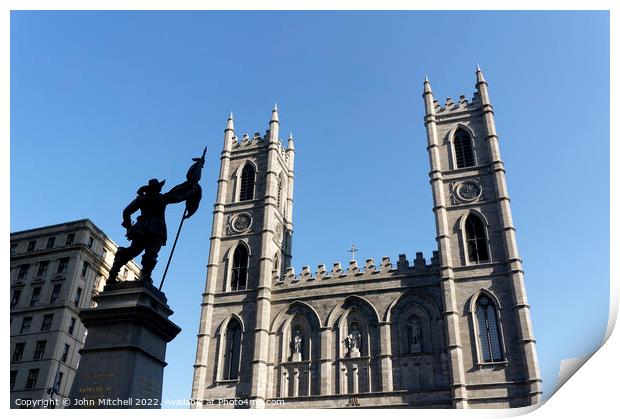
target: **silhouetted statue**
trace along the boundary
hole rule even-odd
[[[167,238],[167,231],[165,219],[165,210],[167,205],[186,201],[186,207],[183,217],[188,218],[197,211],[202,194],[201,188],[198,183],[205,160],[206,147],[201,158],[193,158],[194,163],[187,172],[186,181],[174,187],[166,194],[161,193],[165,180],[150,179],[147,185],[140,187],[137,192],[137,197],[123,210],[123,221],[121,225],[127,229],[126,238],[131,241],[130,247],[118,247],[109,276],[108,281],[117,281],[118,273],[124,265],[144,251],[141,261],[142,267],[140,280],[152,283],[151,274],[157,262],[157,255],[162,246],[165,246]],[[139,210],[141,211],[134,224],[132,223],[131,216]]]

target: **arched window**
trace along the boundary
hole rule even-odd
[[[469,262],[476,263],[484,262],[489,260],[489,255],[485,229],[484,225],[480,218],[470,213],[465,222],[465,233],[468,258]]]
[[[223,371],[222,380],[234,380],[238,379],[240,361],[241,343],[241,326],[237,319],[231,319],[227,327],[225,334],[225,344],[223,364]]]
[[[254,196],[255,171],[253,166],[249,163],[244,166],[241,175],[239,201],[253,200]]]
[[[277,205],[278,209],[282,210],[281,202],[282,198],[283,186],[283,179],[281,174],[278,178],[278,182],[277,189],[278,187],[277,194]]]
[[[454,135],[454,145],[456,160],[457,168],[462,168],[471,166],[475,166],[472,140],[469,134],[464,130],[459,128]]]
[[[274,254],[273,269],[274,277],[279,278],[280,272],[280,261],[279,252],[276,252],[275,256]]]
[[[248,257],[248,252],[245,246],[239,245],[234,252],[232,269],[231,274],[231,290],[233,291],[246,289],[247,283]]]
[[[496,308],[491,299],[484,295],[478,298],[475,311],[477,321],[480,352],[483,362],[495,362],[504,360],[502,348],[500,331]]]

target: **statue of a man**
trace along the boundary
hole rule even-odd
[[[419,322],[416,318],[415,320],[409,323],[409,331],[410,335],[409,337],[410,341],[410,345],[409,352],[412,353],[416,353],[421,351],[421,331]]]
[[[109,274],[108,281],[116,281],[120,270],[124,265],[144,251],[141,261],[142,268],[140,279],[152,284],[151,274],[157,262],[157,255],[162,246],[166,245],[167,231],[165,220],[165,209],[168,204],[186,201],[186,209],[183,218],[189,218],[197,209],[202,193],[198,180],[205,160],[206,147],[202,157],[193,159],[194,163],[188,172],[186,181],[176,186],[166,194],[161,193],[165,180],[150,179],[147,185],[140,187],[137,192],[137,197],[123,210],[123,221],[121,225],[127,229],[126,237],[132,242],[129,247],[119,247]],[[132,223],[131,214],[140,211],[135,223]]]
[[[350,325],[350,329],[349,334],[345,339],[345,344],[347,347],[349,355],[355,354],[359,354],[361,351],[361,343],[362,337],[360,332],[358,329],[358,324],[355,322]]]
[[[296,353],[300,353],[301,355],[302,350],[303,338],[301,334],[301,332],[299,328],[295,329],[295,334],[293,340],[293,352]]]

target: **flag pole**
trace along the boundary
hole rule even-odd
[[[161,291],[172,258],[180,233],[181,230],[185,219],[186,219],[187,210],[184,210],[184,212],[173,244],[171,252],[166,265],[160,285],[158,289],[160,291]]]

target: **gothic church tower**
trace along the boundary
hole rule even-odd
[[[443,299],[449,369],[452,386],[454,407],[467,408],[469,398],[479,399],[486,389],[489,393],[498,392],[491,384],[481,386],[480,383],[515,383],[506,389],[510,397],[524,400],[524,404],[538,403],[541,393],[541,382],[530,318],[530,308],[526,298],[521,261],[517,248],[505,176],[504,164],[500,157],[498,136],[495,129],[493,109],[483,74],[478,67],[476,74],[476,92],[470,104],[463,95],[456,103],[449,98],[443,108],[434,98],[428,78],[424,83],[425,121],[431,170],[429,174],[432,187],[440,267],[439,273]]]
[[[294,143],[291,135],[285,149],[279,138],[279,119],[277,105],[272,111],[269,128],[262,138],[258,132],[251,138],[245,134],[240,141],[235,134],[232,113],[225,129],[217,196],[214,208],[206,287],[203,298],[192,394],[192,399],[229,398],[247,398],[260,404],[266,397],[271,307],[271,284],[280,278],[291,261]]]

